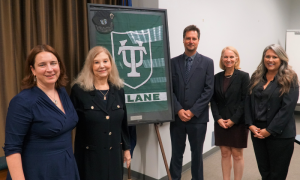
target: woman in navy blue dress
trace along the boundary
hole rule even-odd
[[[9,171],[7,176],[7,180],[13,179],[28,180],[79,180],[79,176],[75,159],[73,154],[72,147],[71,131],[76,125],[78,121],[78,117],[72,104],[64,87],[67,83],[67,77],[65,73],[65,67],[57,53],[53,48],[47,45],[38,45],[32,49],[25,63],[25,77],[22,82],[22,91],[11,100],[8,110],[6,122],[5,137],[5,145],[4,149]]]

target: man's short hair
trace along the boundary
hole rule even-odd
[[[200,30],[197,26],[193,25],[190,25],[186,27],[183,32],[183,38],[185,38],[186,32],[193,31],[197,31],[198,35],[198,39],[200,39]]]

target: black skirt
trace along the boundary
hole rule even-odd
[[[249,131],[246,127],[245,124],[234,124],[231,128],[225,129],[220,126],[216,121],[214,125],[215,141],[215,145],[218,146],[225,146],[237,148],[247,148],[247,143]]]

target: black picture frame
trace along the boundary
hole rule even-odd
[[[123,67],[120,60],[117,62],[121,55],[116,53],[116,49],[117,43],[114,43],[115,39],[118,39],[113,37],[126,37],[124,35],[131,37],[131,42],[138,42],[135,38],[139,38],[140,36],[144,36],[144,44],[136,46],[125,46],[136,48],[141,46],[145,49],[144,56],[150,56],[150,71],[148,67],[139,71],[149,73],[148,78],[140,84],[135,86],[134,86],[126,82],[139,82],[133,77],[120,76],[121,78],[126,77],[124,87],[126,100],[128,121],[128,125],[160,123],[174,121],[174,110],[172,85],[169,40],[167,17],[167,10],[165,9],[137,8],[122,6],[95,4],[88,3],[87,7],[88,15],[89,43],[90,50],[92,47],[100,45],[105,47],[109,50],[116,62],[120,64],[118,68],[122,73],[126,68],[124,67],[131,68],[131,72],[126,74],[128,75],[133,72],[132,62],[136,62],[132,60],[132,50],[131,53],[131,57],[130,66],[124,62],[130,62],[126,58],[128,55],[126,53],[128,49],[122,51],[124,65]],[[145,33],[143,28],[137,29],[133,31],[129,29],[139,26],[142,27],[143,21],[147,21],[149,19],[155,19],[150,21],[159,25],[152,28],[146,27]],[[153,50],[151,50],[151,45],[154,42],[159,42],[160,46],[155,46],[155,50],[164,56],[162,58],[152,59]],[[156,92],[158,88],[157,87],[155,92],[146,92],[146,89],[155,89],[155,83],[159,84],[160,89],[164,92]],[[161,66],[158,73],[154,73],[154,60]],[[116,32],[115,29],[121,30],[121,26],[130,30],[122,32]],[[146,63],[143,59],[143,55],[140,55],[140,62],[142,62],[144,68]],[[165,76],[153,78],[151,77],[159,73]],[[123,45],[119,45],[119,54],[121,48],[127,43],[127,39]],[[134,51],[135,56],[138,56],[138,52]],[[135,18],[141,23],[135,23]],[[131,76],[137,76],[136,73],[141,74],[136,72]],[[109,45],[109,35],[111,41]],[[145,92],[141,92],[143,87]],[[115,20],[119,17],[119,21]],[[140,54],[143,54],[140,49]],[[135,66],[139,63],[134,63]],[[159,40],[155,39],[157,36]]]

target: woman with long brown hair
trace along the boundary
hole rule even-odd
[[[249,95],[247,97],[245,105],[245,121],[251,131],[251,136],[259,170],[263,180],[285,180],[287,175],[290,162],[294,148],[294,141],[296,133],[294,114],[295,106],[296,106],[299,94],[299,88],[297,75],[288,64],[289,59],[283,48],[279,45],[275,44],[271,44],[264,49],[261,61],[256,70],[253,74],[250,81]]]
[[[7,180],[16,179],[25,180],[52,180],[56,179],[63,180],[79,180],[79,176],[72,148],[72,141],[71,132],[78,122],[78,117],[74,108],[64,87],[67,83],[67,79],[65,67],[56,51],[50,45],[38,45],[31,50],[25,64],[25,77],[22,82],[22,91],[12,99],[9,106],[6,120],[5,139],[5,145],[4,149],[8,166],[9,172],[7,176]]]

